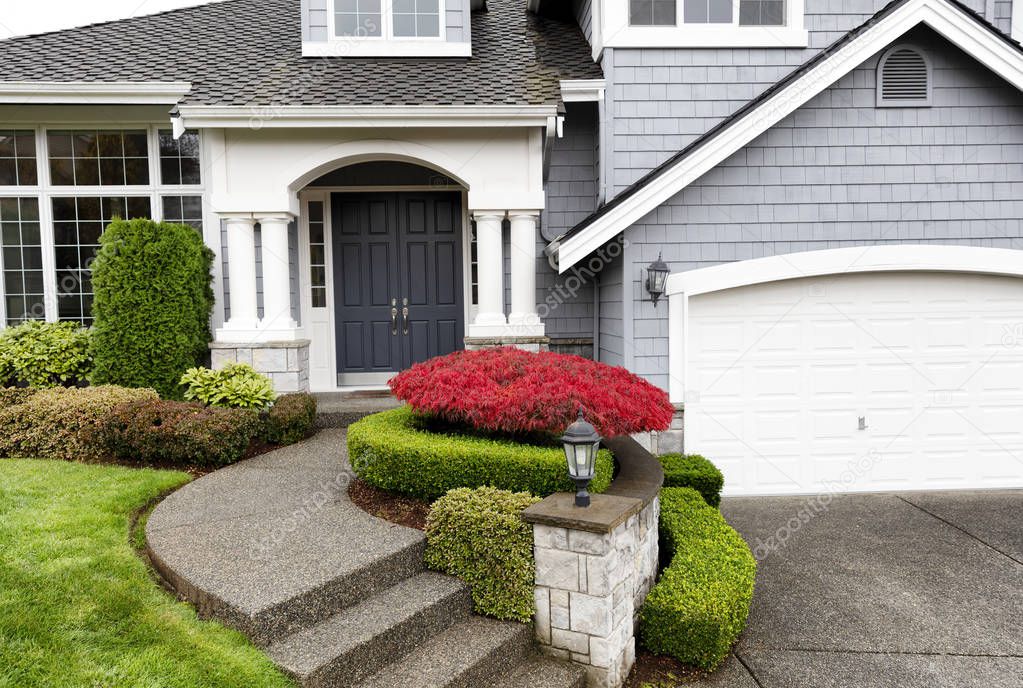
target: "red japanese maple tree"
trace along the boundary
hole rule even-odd
[[[536,433],[560,435],[575,418],[581,406],[587,418],[603,436],[610,437],[640,432],[667,430],[673,417],[673,408],[665,392],[626,370],[575,356],[551,353],[529,353],[512,347],[457,353],[419,364],[393,378],[390,385],[395,396],[419,412],[484,431],[515,435]]]

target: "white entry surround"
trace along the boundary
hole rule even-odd
[[[300,196],[309,184],[327,173],[346,166],[373,161],[396,161],[420,165],[452,179],[465,191],[466,223],[476,221],[479,269],[479,304],[467,316],[466,338],[479,339],[543,338],[544,332],[536,301],[536,269],[539,216],[544,206],[543,155],[549,125],[556,124],[552,107],[461,111],[453,119],[436,112],[409,112],[392,126],[371,126],[362,112],[317,113],[316,117],[292,112],[241,117],[237,112],[183,112],[182,128],[201,127],[212,163],[209,175],[212,208],[226,228],[230,289],[230,319],[216,330],[217,343],[258,344],[311,340],[311,361],[333,361],[333,331],[320,313],[312,313],[307,299],[302,296],[299,322],[291,318],[290,283],[297,270],[303,296],[309,289],[308,247],[299,246],[302,266],[289,264],[288,225],[298,220],[300,243],[308,237]],[[313,390],[336,389],[326,368],[310,376]],[[256,258],[261,258],[263,270],[263,314],[257,318]],[[505,245],[510,246],[510,303],[505,303]],[[256,256],[255,225],[261,229],[261,257]]]
[[[810,494],[832,492],[1023,487],[1023,265],[1018,251],[982,248],[895,245],[816,251],[734,263],[672,275],[669,279],[671,398],[685,408],[685,451],[709,456],[725,473],[727,494]]]

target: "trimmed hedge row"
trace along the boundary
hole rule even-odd
[[[732,646],[745,627],[753,594],[756,562],[748,546],[738,533],[727,524],[718,510],[707,505],[700,493],[688,488],[664,488],[661,493],[660,533],[662,545],[673,558],[650,593],[640,612],[640,642],[652,653],[672,656],[685,664],[708,670],[714,669],[726,658]]]
[[[364,418],[349,428],[347,438],[350,462],[357,476],[374,487],[432,501],[455,488],[487,486],[544,497],[557,492],[575,492],[575,486],[568,477],[563,450],[559,447],[541,447],[466,435],[432,433],[425,429],[420,418],[407,406]],[[601,493],[609,487],[614,469],[611,453],[603,449],[598,456],[595,478],[590,487],[592,493]]]
[[[288,394],[277,398],[276,402],[264,415],[262,421],[261,438],[266,442],[271,444],[288,445],[296,443],[307,438],[312,432],[316,419],[317,404],[315,398],[309,394]]]
[[[529,494],[511,492],[485,487],[476,489],[465,488],[453,490],[435,502],[431,509],[427,524],[427,546],[425,560],[428,567],[460,578],[470,585],[475,611],[480,614],[527,623],[533,617],[535,568],[532,527],[521,519],[521,511],[540,500]]]
[[[146,400],[118,406],[98,422],[91,432],[90,439],[104,454],[118,460],[149,464],[220,466],[230,464],[242,458],[260,427],[259,413],[249,410],[208,407],[195,403],[154,400]]]
[[[5,430],[0,437],[0,456],[76,460],[101,458],[102,453],[88,434],[119,405],[132,402],[159,400],[156,392],[150,389],[131,389],[113,386],[98,386],[86,388],[56,388],[39,391],[10,406],[0,409],[0,426]]]
[[[692,488],[701,494],[709,506],[716,507],[720,506],[720,498],[724,483],[724,477],[720,470],[705,457],[698,455],[669,454],[659,458],[663,467],[665,476],[664,487]]]

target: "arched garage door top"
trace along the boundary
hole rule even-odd
[[[918,271],[971,273],[1023,277],[1023,251],[976,247],[920,245],[880,245],[796,253],[731,263],[670,275],[667,284],[668,296],[686,295],[691,296],[735,288],[783,280],[834,275],[873,272]]]

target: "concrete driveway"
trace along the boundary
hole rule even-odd
[[[1023,685],[1023,492],[916,493],[835,497],[829,501],[818,498],[726,498],[721,509],[730,523],[744,536],[760,559],[756,593],[749,623],[733,657],[705,684],[733,688],[881,688],[1018,688]]]

